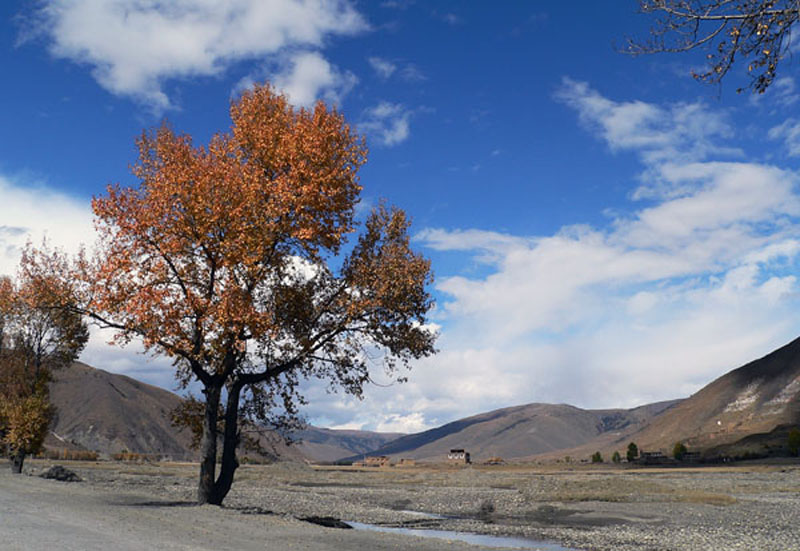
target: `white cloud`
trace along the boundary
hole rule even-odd
[[[79,360],[93,367],[114,373],[123,374],[143,382],[173,391],[179,390],[175,376],[176,372],[171,360],[166,357],[145,353],[144,347],[139,339],[135,339],[130,343],[123,347],[109,343],[115,334],[111,329],[101,330],[94,326],[90,326],[90,338]],[[195,394],[199,393],[198,384],[189,387]]]
[[[442,297],[432,318],[442,327],[438,355],[418,362],[407,385],[389,388],[370,388],[363,403],[337,398],[333,409],[323,396],[311,401],[311,413],[325,411],[341,421],[352,419],[351,408],[359,407],[358,426],[375,430],[387,418],[387,427],[416,426],[427,428],[486,410],[530,402],[564,402],[583,407],[629,407],[653,401],[688,396],[719,375],[767,353],[795,338],[800,324],[800,286],[795,275],[800,261],[800,174],[766,163],[718,161],[713,157],[738,152],[724,142],[732,136],[724,116],[697,105],[661,106],[635,101],[624,103],[609,100],[585,85],[569,82],[561,97],[612,150],[629,150],[639,154],[645,168],[627,211],[618,210],[604,227],[574,224],[549,235],[525,236],[475,229],[426,228],[415,237],[417,243],[436,251],[462,255],[470,271],[437,275],[436,289]]]
[[[409,63],[402,68],[399,72],[401,78],[406,81],[411,82],[417,82],[427,80],[426,75],[415,65]]]
[[[404,415],[393,414],[382,420],[377,426],[375,430],[382,432],[414,433],[422,431],[428,428],[425,422],[424,415],[419,412],[416,412]]]
[[[366,110],[358,124],[360,130],[370,136],[384,146],[394,146],[404,141],[410,136],[410,124],[411,112],[402,105],[390,103],[384,101],[373,107]]]
[[[555,97],[577,111],[582,122],[606,141],[612,150],[637,150],[647,164],[666,161],[701,160],[712,154],[737,155],[741,153],[738,149],[715,145],[715,139],[731,137],[732,130],[723,114],[710,111],[701,103],[681,103],[665,107],[639,101],[617,102],[604,97],[586,83],[564,78],[562,84]]]
[[[796,337],[800,319],[796,271],[800,257],[798,173],[765,164],[708,160],[712,156],[736,152],[722,142],[731,135],[724,116],[696,105],[660,106],[636,101],[623,103],[610,100],[582,84],[569,81],[559,99],[576,109],[582,121],[612,148],[638,152],[646,168],[628,213],[616,214],[606,227],[568,226],[551,235],[523,236],[473,229],[425,229],[415,239],[431,249],[463,254],[483,266],[478,275],[439,275],[436,288],[443,295],[434,318],[443,327],[439,355],[419,363],[403,399],[387,399],[393,407],[419,407],[427,426],[487,409],[535,401],[572,403],[584,407],[619,407],[688,395],[726,371],[759,357]],[[381,404],[378,409],[384,413],[404,411]],[[644,207],[635,202],[647,198]]]
[[[410,82],[417,82],[425,80],[427,78],[421,70],[415,65],[411,63],[407,63],[401,68],[395,63],[386,59],[378,57],[369,57],[368,61],[370,65],[379,77],[386,80],[394,75],[398,75],[402,80]]]
[[[50,244],[71,253],[77,252],[81,244],[89,246],[94,242],[93,218],[88,202],[71,197],[38,183],[19,184],[7,177],[0,176],[0,248],[0,274],[13,275],[16,271],[22,250],[28,241],[37,247],[46,237]]]
[[[168,79],[218,75],[233,63],[244,60],[260,60],[292,47],[320,47],[328,36],[353,34],[368,28],[364,18],[345,0],[230,0],[222,3],[203,0],[174,0],[166,3],[155,0],[48,0],[38,13],[37,30],[49,39],[51,53],[55,56],[91,66],[96,80],[111,93],[135,98],[159,110],[170,107],[170,100],[162,88]]]
[[[483,232],[426,231],[421,238],[440,250],[462,251],[472,243],[474,256],[481,261],[494,257],[493,271],[485,277],[441,276],[436,287],[449,298],[440,305],[436,320],[444,326],[440,355],[423,363],[413,376],[427,398],[449,394],[457,401],[430,415],[458,417],[478,410],[534,401],[567,402],[586,407],[634,406],[638,403],[688,395],[713,378],[790,340],[799,322],[796,277],[773,269],[779,264],[795,267],[800,244],[797,227],[770,226],[770,207],[737,222],[735,231],[726,231],[724,218],[713,227],[693,228],[690,237],[675,241],[673,227],[650,226],[648,232],[637,233],[645,212],[607,232],[590,228],[568,229],[554,236],[526,239],[500,234],[490,236]],[[691,211],[691,203],[667,201],[660,207],[679,216],[681,207]],[[501,245],[488,255],[484,248],[494,243]]]
[[[450,25],[458,25],[463,23],[463,19],[459,16],[453,13],[442,13],[434,12],[434,15],[446,23]]]
[[[322,99],[329,103],[339,104],[344,96],[350,91],[357,82],[357,77],[351,72],[341,72],[333,66],[318,52],[300,52],[292,55],[286,59],[282,70],[273,74],[271,80],[275,87],[286,94],[292,104],[299,106],[308,107],[312,106],[318,99]]]
[[[772,140],[782,140],[789,156],[800,156],[800,121],[793,118],[788,118],[781,124],[770,129],[767,136]]]
[[[629,407],[660,400],[688,396],[719,375],[767,353],[795,337],[800,323],[800,304],[796,271],[800,257],[800,229],[796,222],[798,212],[797,177],[793,172],[756,164],[707,162],[673,166],[663,171],[672,179],[693,178],[686,191],[612,220],[607,227],[571,226],[551,235],[529,237],[482,230],[451,230],[428,228],[415,237],[416,242],[437,251],[465,254],[482,266],[479,275],[439,275],[435,286],[443,297],[432,317],[442,327],[436,356],[417,362],[406,385],[367,389],[363,403],[343,397],[314,396],[309,407],[311,418],[329,416],[339,422],[356,418],[359,428],[404,430],[430,428],[455,419],[496,408],[532,402],[569,403],[582,407]]]
[[[376,73],[383,79],[388,79],[397,69],[397,65],[385,59],[378,57],[369,57],[368,62]]]

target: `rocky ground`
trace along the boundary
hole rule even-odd
[[[719,468],[675,469],[601,469],[588,467],[571,470],[537,466],[442,468],[423,467],[358,470],[347,468],[313,468],[303,465],[289,463],[273,465],[241,467],[225,504],[225,515],[299,524],[298,517],[328,516],[386,527],[446,530],[518,537],[557,543],[567,549],[606,550],[800,550],[800,464],[770,465],[756,464]],[[73,485],[104,495],[136,494],[176,510],[188,511],[195,494],[197,466],[168,464],[75,463],[65,464],[84,480]],[[416,540],[400,540],[389,549],[419,549]],[[31,472],[42,471],[52,463],[30,464]],[[342,529],[312,527],[325,533],[342,533]],[[331,549],[351,549],[345,541]],[[375,538],[399,538],[403,536],[376,534]]]

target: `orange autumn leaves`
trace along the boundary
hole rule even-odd
[[[201,382],[204,400],[177,414],[176,420],[199,431],[201,461],[198,502],[221,504],[232,484],[243,421],[285,429],[293,425],[305,400],[300,383],[307,379],[322,379],[332,387],[360,397],[373,365],[379,362],[393,378],[397,367],[434,353],[435,332],[429,330],[425,320],[433,304],[427,289],[432,280],[429,261],[410,248],[409,223],[403,211],[380,204],[367,219],[362,233],[352,246],[346,240],[356,231],[355,210],[361,190],[357,174],[368,154],[363,139],[351,131],[341,115],[320,102],[311,110],[296,109],[268,86],[256,86],[231,105],[231,131],[215,135],[204,148],[164,125],[138,138],[139,159],[132,169],[141,182],[137,188],[109,187],[107,194],[92,201],[100,240],[95,255],[80,254],[69,270],[59,264],[62,258],[42,253],[27,255],[28,269],[60,274],[62,285],[76,290],[76,310],[103,327],[114,329],[119,344],[139,339],[149,351],[173,358],[179,383]],[[217,443],[221,435],[223,449],[217,478]]]
[[[40,449],[53,413],[49,400],[48,386],[52,371],[67,365],[76,358],[87,341],[88,335],[85,325],[77,314],[61,307],[70,300],[65,288],[54,279],[34,270],[22,270],[16,281],[8,277],[0,277],[0,445],[4,446],[17,461],[16,466],[20,468],[26,454],[35,453]],[[42,260],[48,256],[41,254]]]
[[[421,329],[432,302],[424,287],[430,282],[430,264],[410,249],[404,212],[383,207],[376,209],[351,254],[332,263],[345,266],[335,275],[330,264],[354,229],[354,211],[361,190],[357,172],[368,154],[362,138],[353,133],[340,114],[319,102],[312,110],[296,109],[266,85],[245,93],[231,106],[232,130],[215,135],[207,146],[195,146],[189,136],[178,134],[166,124],[138,138],[139,158],[132,171],[142,181],[138,188],[109,187],[107,195],[92,201],[103,248],[92,266],[86,265],[84,278],[93,282],[87,309],[105,324],[119,330],[118,341],[140,337],[147,348],[176,358],[182,379],[229,374],[232,361],[237,372],[260,373],[259,382],[286,372],[287,361],[308,371],[326,361],[346,370],[355,364],[343,356],[355,354],[366,345],[387,347],[390,356],[418,357],[432,352],[433,335]],[[365,380],[365,366],[359,364],[358,378],[333,376],[353,388]]]

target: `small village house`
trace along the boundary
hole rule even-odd
[[[365,458],[365,466],[370,467],[388,467],[390,464],[390,458],[387,456],[369,456]]]
[[[447,456],[448,462],[459,464],[467,464],[471,463],[470,454],[463,449],[451,449]]]

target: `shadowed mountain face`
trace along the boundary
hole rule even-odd
[[[629,434],[641,428],[654,416],[678,402],[670,401],[628,410],[621,409],[601,410],[584,410],[568,405],[532,404],[501,409],[459,420],[428,431],[399,438],[373,451],[372,455],[387,455],[423,460],[442,460],[450,449],[463,448],[470,452],[473,458],[478,461],[494,457],[513,459],[579,446],[603,436],[613,439]]]
[[[656,419],[651,424],[632,436],[641,449],[654,449],[671,450],[675,442],[682,441],[691,449],[701,450],[734,442],[755,433],[768,433],[780,426],[800,424],[800,338],[762,358],[749,363],[722,376]]]

